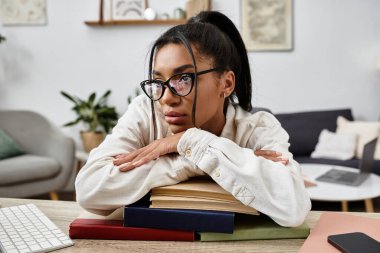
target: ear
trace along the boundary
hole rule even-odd
[[[227,96],[226,97],[230,96],[233,92],[235,88],[235,75],[233,71],[229,70],[224,73],[221,79],[222,79],[222,84],[221,88],[223,93]]]

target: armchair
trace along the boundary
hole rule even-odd
[[[22,148],[25,154],[18,156],[0,160],[0,197],[28,197],[46,193],[50,193],[51,199],[58,199],[57,191],[63,189],[66,185],[72,173],[75,159],[75,148],[74,141],[62,133],[59,128],[53,125],[45,118],[40,114],[30,111],[8,110],[0,110],[0,128],[7,132]]]

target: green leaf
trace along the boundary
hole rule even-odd
[[[94,92],[89,96],[88,100],[88,104],[92,106],[94,101],[96,97],[96,93]]]
[[[63,125],[64,127],[71,126],[78,124],[80,122],[81,118],[78,118],[74,121],[70,122]]]
[[[111,94],[111,90],[107,90],[103,95],[101,98],[106,98]]]
[[[0,43],[7,40],[6,39],[6,38],[0,34]]]
[[[72,96],[67,93],[63,91],[61,91],[61,93],[62,95],[76,104],[77,104],[77,102]]]
[[[111,93],[111,90],[107,90],[99,100],[97,104],[98,105],[105,105],[108,99],[108,97]]]

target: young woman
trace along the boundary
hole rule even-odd
[[[80,205],[91,212],[106,214],[123,205],[134,203],[155,187],[176,184],[195,176],[208,175],[222,187],[244,204],[252,207],[269,216],[281,226],[296,226],[302,223],[311,207],[310,200],[306,193],[299,166],[292,158],[292,154],[288,152],[288,135],[272,114],[264,112],[251,113],[251,77],[246,49],[238,31],[232,22],[223,14],[216,12],[203,12],[189,20],[187,24],[175,26],[163,34],[153,45],[149,65],[149,79],[140,83],[145,95],[135,98],[112,132],[99,147],[92,151],[87,162],[78,175],[76,182],[77,199]]]

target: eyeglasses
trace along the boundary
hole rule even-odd
[[[163,95],[166,87],[168,87],[170,91],[176,95],[181,96],[187,96],[192,90],[194,84],[195,76],[196,75],[198,76],[218,70],[215,68],[206,70],[195,73],[182,73],[174,75],[166,81],[156,80],[146,80],[141,82],[140,85],[144,92],[151,100],[156,101],[160,99]]]

